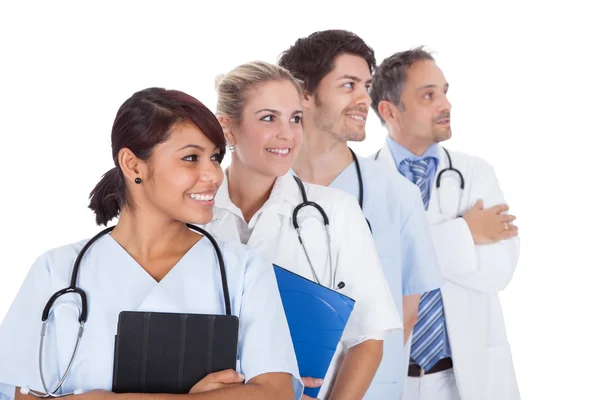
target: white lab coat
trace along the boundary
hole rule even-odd
[[[330,220],[331,250],[333,269],[337,269],[335,285],[342,280],[345,284],[342,293],[354,299],[356,303],[319,393],[319,399],[327,399],[345,350],[369,339],[382,340],[386,335],[404,328],[385,278],[372,236],[356,199],[343,191],[304,183],[308,200],[321,205]],[[240,242],[240,236],[248,237],[247,246],[259,248],[262,255],[273,263],[312,280],[313,275],[292,223],[292,210],[302,202],[301,193],[291,172],[277,179],[268,200],[252,218],[248,225],[252,230],[248,236],[241,211],[230,201],[226,179],[217,193],[213,221],[204,227],[221,240]],[[297,214],[302,237],[321,284],[329,286],[330,278],[327,239],[321,215],[312,207],[305,207]]]
[[[429,205],[427,213],[437,256],[445,282],[441,289],[452,356],[457,383],[462,400],[515,400],[520,398],[498,293],[509,284],[516,266],[520,249],[520,241],[518,237],[488,245],[475,245],[468,227],[463,218],[456,218],[457,210],[460,216],[473,206],[478,199],[482,199],[486,208],[506,202],[492,167],[482,159],[462,153],[450,151],[453,166],[463,174],[465,182],[464,192],[461,200],[459,181],[454,173],[444,172],[439,192],[432,183]],[[399,174],[387,142],[380,152],[376,160],[388,167],[390,172]],[[448,159],[440,145],[439,150],[440,161],[436,174],[448,166]]]

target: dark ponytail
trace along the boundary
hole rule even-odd
[[[188,94],[178,91],[159,88],[150,88],[135,93],[123,103],[118,111],[113,125],[111,137],[113,160],[116,166],[105,174],[91,192],[89,207],[95,212],[97,225],[106,225],[109,221],[118,216],[123,209],[130,201],[127,195],[127,189],[123,175],[118,162],[118,155],[121,149],[126,148],[133,152],[137,158],[144,161],[148,160],[155,146],[169,139],[171,126],[178,122],[189,121],[196,125],[221,151],[221,155],[225,154],[225,138],[220,123],[212,112],[198,100]]]
[[[119,167],[114,167],[105,174],[90,193],[90,203],[88,207],[93,210],[96,216],[96,224],[106,226],[109,221],[118,216],[125,202],[125,187],[122,173]]]

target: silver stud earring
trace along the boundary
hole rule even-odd
[[[233,153],[235,149],[236,148],[232,145],[230,145],[229,148],[230,152],[232,152]]]

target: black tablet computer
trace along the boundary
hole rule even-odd
[[[114,350],[113,393],[159,393],[180,394],[187,393],[200,380],[210,373],[228,369],[236,369],[239,322],[237,316],[170,313],[126,311],[120,313]]]

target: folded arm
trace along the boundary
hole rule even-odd
[[[501,207],[505,200],[496,177],[491,167],[486,168],[482,166],[473,183],[473,188],[482,190],[474,190],[470,200],[475,204],[464,216],[431,226],[431,231],[442,273],[446,280],[470,289],[484,292],[501,291],[506,287],[512,278],[519,257],[520,245],[516,227],[512,223],[513,218],[505,213],[506,208]],[[510,228],[503,232],[504,223]]]

